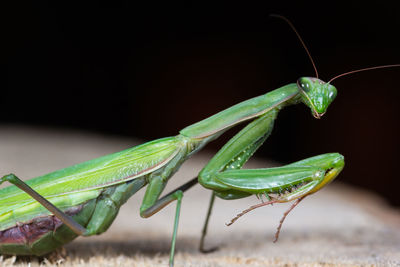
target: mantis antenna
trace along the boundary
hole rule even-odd
[[[297,30],[296,29],[289,19],[281,15],[274,14],[270,14],[270,17],[272,17],[284,20],[291,28],[294,31],[302,45],[306,52],[313,66],[316,76],[316,78],[319,78],[318,72],[314,61],[308,49]],[[328,84],[329,84],[334,80],[340,77],[359,72],[367,71],[377,69],[387,68],[396,67],[400,67],[400,64],[392,64],[388,65],[384,65],[365,68],[354,70],[340,74],[336,76],[329,80]]]
[[[309,58],[313,66],[315,72],[316,78],[319,78],[318,72],[314,61],[311,55],[311,54],[305,44],[300,35],[294,26],[290,21],[290,20],[285,17],[281,15],[274,14],[270,14],[270,17],[272,17],[284,20],[291,28],[294,31],[302,45],[308,55]]]
[[[328,85],[329,84],[334,80],[340,77],[355,73],[360,72],[372,70],[377,69],[387,68],[396,67],[400,67],[400,64],[393,64],[389,65],[384,65],[371,67],[365,68],[354,70],[340,74],[334,77],[328,81]]]

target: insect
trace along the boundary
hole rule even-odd
[[[198,182],[204,187],[213,191],[209,212],[215,196],[228,200],[256,195],[260,198],[265,197],[267,201],[249,208],[233,219],[231,223],[244,214],[255,208],[273,203],[296,201],[282,219],[276,235],[277,240],[283,220],[289,211],[308,195],[317,191],[332,181],[344,167],[344,157],[337,153],[324,154],[299,161],[282,167],[246,170],[240,169],[270,135],[279,111],[285,107],[301,103],[309,107],[314,118],[321,118],[338,93],[334,86],[317,78],[303,77],[292,83],[257,97],[242,102],[181,130],[177,136],[159,139],[119,152],[88,161],[31,179],[25,183],[13,174],[4,175],[0,180],[0,184],[7,181],[14,185],[0,189],[0,253],[15,255],[44,255],[71,241],[79,235],[88,236],[102,233],[107,230],[117,215],[120,207],[134,194],[143,187],[147,186],[140,210],[141,217],[150,217],[170,203],[176,200],[176,208],[169,263],[173,266],[180,210],[183,193]],[[252,121],[224,145],[195,178],[165,196],[160,197],[168,181],[185,160],[232,127],[248,121]],[[207,216],[200,247],[204,252],[204,239],[209,216]]]

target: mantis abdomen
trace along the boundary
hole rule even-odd
[[[0,254],[35,255],[40,256],[50,252],[75,239],[78,235],[54,215],[44,215],[35,217],[29,221],[22,223],[18,223],[14,226],[4,230],[0,231]],[[70,207],[63,211],[81,225],[89,229],[91,234],[100,234],[108,229],[108,228],[114,220],[118,212],[121,205],[132,195],[145,185],[145,179],[141,178],[118,185],[106,188],[100,193],[98,197],[89,200],[85,203]]]

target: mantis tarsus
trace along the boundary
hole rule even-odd
[[[169,264],[173,264],[180,209],[183,192],[198,182],[204,187],[213,191],[212,203],[215,196],[228,200],[246,197],[252,195],[265,197],[268,201],[250,208],[249,210],[272,203],[287,202],[297,199],[296,205],[300,200],[324,187],[338,175],[344,166],[344,157],[337,153],[324,154],[299,161],[282,167],[246,170],[240,169],[268,137],[271,132],[279,111],[286,106],[302,103],[309,107],[314,117],[320,118],[337,95],[337,91],[334,86],[317,78],[303,77],[292,83],[265,94],[240,103],[204,120],[182,129],[177,136],[159,139],[119,152],[88,161],[23,182],[13,174],[4,175],[0,180],[0,184],[7,181],[14,185],[0,189],[0,253],[19,255],[43,255],[71,241],[79,235],[88,236],[102,233],[107,230],[116,216],[121,205],[141,188],[147,185],[146,191],[140,210],[140,216],[145,217],[151,216],[173,201],[177,201]],[[179,168],[184,161],[208,143],[217,138],[231,127],[250,120],[253,120],[224,145],[195,178],[160,199],[160,197],[169,179]],[[201,245],[202,251],[205,232],[203,230]]]

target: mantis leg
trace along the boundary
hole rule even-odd
[[[226,200],[235,199],[249,196],[254,194],[259,196],[266,195],[269,201],[257,206],[257,207],[279,202],[287,202],[293,200],[302,198],[317,191],[335,178],[343,168],[344,164],[343,156],[337,153],[325,154],[307,159],[282,167],[265,169],[243,170],[241,168],[245,163],[261,145],[269,135],[272,129],[278,110],[273,109],[255,120],[249,124],[224,145],[199,174],[199,183],[205,187],[214,191],[215,195]],[[243,215],[239,214],[233,221]]]
[[[241,192],[223,184],[215,179],[215,174],[229,170],[240,169],[257,149],[261,146],[271,133],[273,127],[273,123],[278,111],[272,110],[249,124],[225,144],[203,169],[199,174],[199,183],[205,187],[214,191],[211,198],[207,215],[203,229],[199,249],[203,252],[210,252],[204,249],[204,242],[207,230],[208,224],[210,218],[215,196],[218,196],[225,199],[234,199],[251,195],[246,192]]]
[[[159,197],[163,190],[166,184],[166,181],[163,181],[161,177],[157,176],[150,181],[143,200],[142,205],[140,209],[140,215],[145,218],[152,216],[170,203],[175,200],[177,201],[176,208],[173,233],[171,243],[169,265],[173,266],[174,261],[175,247],[178,227],[179,221],[180,210],[183,193],[197,183],[197,177],[184,184],[163,197],[159,199]]]
[[[215,194],[216,193],[212,192],[210,201],[209,205],[205,222],[203,227],[202,234],[200,242],[199,249],[202,253],[208,253],[216,251],[218,248],[219,247],[214,247],[209,249],[205,249],[204,246],[205,237],[207,233],[208,226],[210,217],[212,212],[213,205],[214,205],[215,198]]]
[[[344,167],[344,161],[343,156],[337,153],[329,153],[306,159],[286,166],[266,169],[227,170],[223,172],[216,173],[214,179],[229,188],[228,194],[222,191],[215,193],[223,198],[235,196],[241,196],[236,192],[241,192],[258,195],[266,194],[270,200],[251,207],[240,213],[226,225],[230,225],[243,215],[257,208],[274,203],[287,202],[297,200],[284,215],[277,229],[274,242],[277,241],[284,220],[291,210],[303,199],[308,195],[313,193],[322,188],[336,177]]]
[[[82,226],[74,220],[69,216],[63,212],[42,196],[21,180],[13,174],[9,174],[4,176],[0,180],[0,184],[7,181],[16,186],[28,194],[42,205],[51,212],[66,225],[74,232],[78,235],[85,235],[87,231],[85,227]]]
[[[277,110],[271,110],[271,111],[254,120],[228,141],[217,153],[202,170],[199,174],[199,183],[205,187],[220,193],[222,192],[226,193],[225,199],[233,199],[247,196],[250,194],[240,194],[240,193],[231,195],[229,194],[232,188],[226,186],[215,179],[215,174],[229,170],[240,169],[269,136],[272,130],[274,121],[277,115]]]

